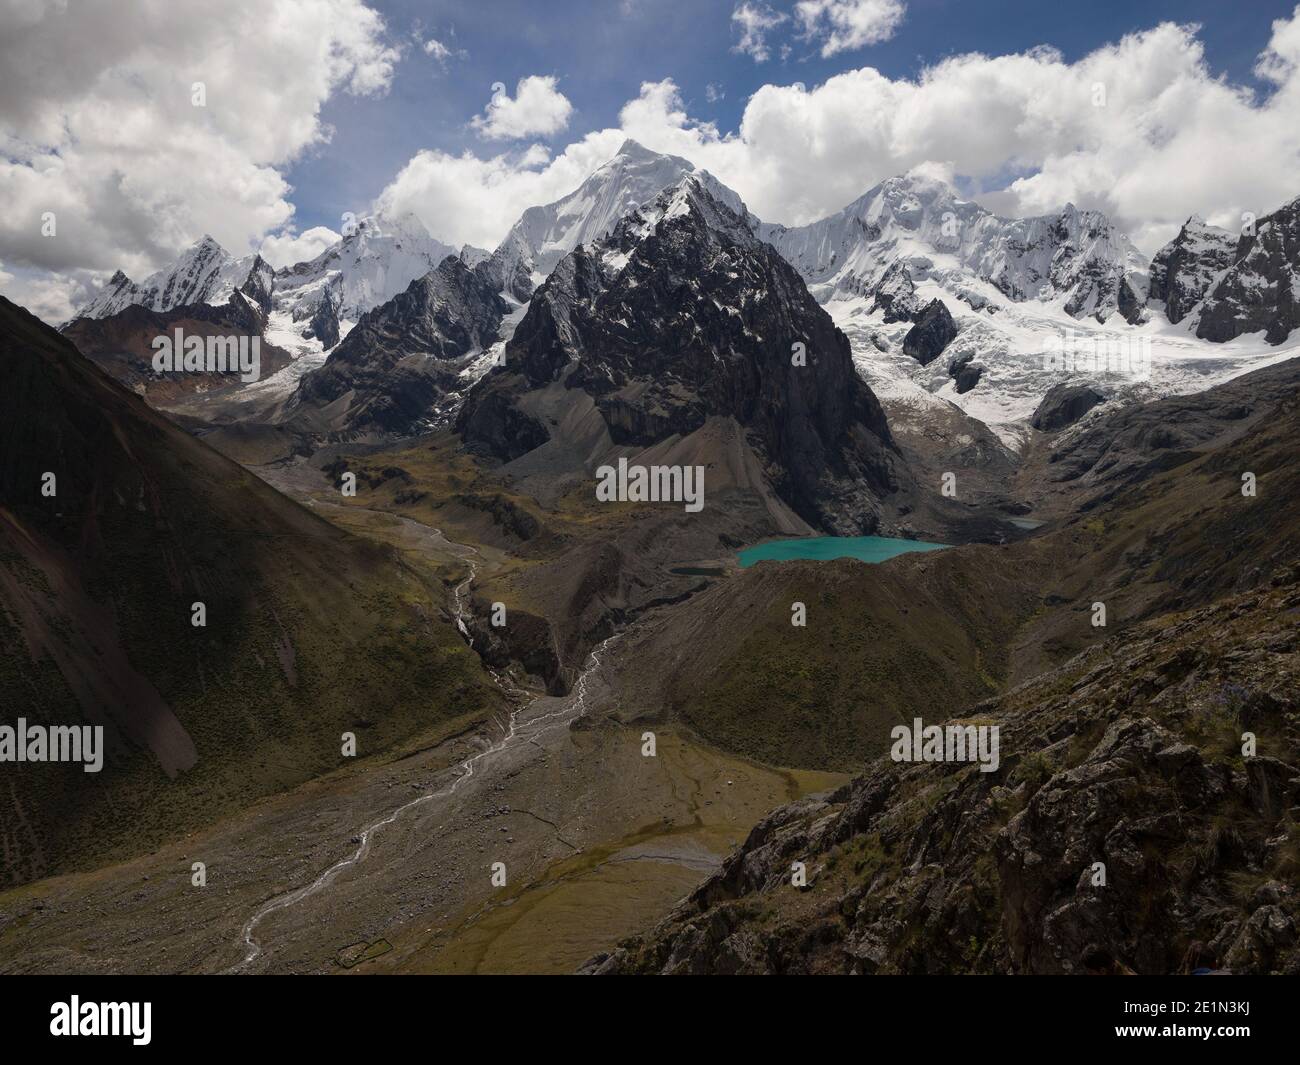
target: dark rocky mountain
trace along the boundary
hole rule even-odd
[[[330,349],[339,343],[340,337],[339,306],[334,296],[326,289],[307,315],[309,322],[303,334],[306,338],[319,340],[325,349]]]
[[[1258,220],[1253,233],[1244,233],[1237,242],[1232,264],[1206,295],[1197,328],[1198,338],[1221,342],[1248,333],[1263,331],[1268,343],[1281,344],[1300,323],[1300,197],[1271,214]]]
[[[247,277],[238,290],[259,312],[262,325],[265,325],[272,308],[272,301],[275,284],[275,271],[260,255],[254,255]]]
[[[903,338],[902,346],[904,354],[909,355],[923,365],[927,365],[939,356],[957,335],[958,328],[942,299],[935,298],[920,311],[913,326]]]
[[[898,489],[896,456],[880,405],[854,369],[847,341],[809,294],[801,279],[771,246],[755,238],[746,220],[712,195],[705,183],[692,175],[625,219],[608,238],[572,251],[540,287],[505,350],[505,366],[493,371],[469,394],[456,425],[468,445],[509,463],[564,432],[561,416],[545,416],[540,393],[584,395],[597,412],[612,447],[643,449],[667,440],[689,438],[719,418],[741,428],[771,488],[800,516],[820,528],[861,533],[876,528],[880,498]],[[803,344],[807,365],[796,365],[794,345]]]
[[[1158,252],[1151,265],[1149,298],[1154,302],[1163,303],[1169,322],[1177,323],[1187,316],[1204,297],[1211,286],[1235,259],[1237,238],[1225,230],[1207,224],[1198,216],[1193,216],[1182,227],[1178,235]]]
[[[404,292],[364,315],[320,367],[304,375],[285,412],[286,419],[307,430],[349,434],[399,435],[412,432],[436,419],[467,385],[460,375],[470,360],[481,355],[496,339],[507,305],[480,266],[471,270],[460,257],[448,256],[433,270],[412,282]]]
[[[0,297],[0,599],[0,721],[48,725],[103,725],[106,745],[103,771],[86,775],[79,764],[6,763],[0,809],[0,883],[11,884],[133,856],[267,796],[339,767],[339,736],[364,724],[364,748],[373,754],[449,717],[492,711],[498,698],[451,625],[431,621],[444,599],[441,585],[411,570],[398,555],[333,527],[178,427],[121,387],[36,317]],[[204,603],[206,625],[192,625],[194,602]],[[42,494],[46,474],[53,474],[55,495]]]

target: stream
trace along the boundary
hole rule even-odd
[[[374,835],[412,809],[454,794],[464,782],[472,778],[483,761],[533,739],[552,728],[573,721],[585,712],[589,676],[599,669],[604,651],[623,634],[617,633],[606,638],[589,653],[587,666],[577,679],[568,700],[558,710],[521,722],[521,716],[532,704],[532,699],[520,703],[519,698],[528,694],[495,671],[489,670],[495,681],[515,702],[500,737],[452,768],[457,774],[447,786],[419,795],[352,835],[359,840],[354,851],[327,868],[308,884],[267,900],[243,925],[239,943],[245,957],[226,972],[231,974],[244,971],[266,951],[255,935],[260,924],[271,914],[293,907],[326,889],[342,872],[366,861]],[[472,648],[473,639],[466,622],[465,595],[478,573],[478,549],[448,540],[440,531],[421,526],[424,532],[438,536],[469,568],[469,575],[453,589],[453,611],[457,627]]]

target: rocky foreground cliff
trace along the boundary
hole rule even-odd
[[[1001,726],[1001,761],[997,772],[983,773],[976,764],[901,764],[884,757],[832,794],[787,805],[756,826],[745,843],[657,928],[587,963],[595,973],[1080,973],[1099,958],[1141,974],[1176,973],[1194,941],[1206,945],[1201,957],[1235,973],[1300,973],[1300,673],[1300,570],[1290,568],[1258,591],[1146,624],[1078,656],[1061,668],[966,712],[963,721]],[[807,887],[791,886],[794,862],[807,866]],[[1244,734],[1255,736],[1256,755],[1242,757]]]

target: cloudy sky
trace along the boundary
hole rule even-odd
[[[524,208],[568,193],[630,135],[654,149],[687,156],[736,189],[760,218],[797,225],[835,211],[885,177],[926,162],[944,167],[964,193],[1005,214],[1039,213],[1072,202],[1108,212],[1150,253],[1191,213],[1234,227],[1245,210],[1261,215],[1300,193],[1300,8],[1290,1],[1095,0],[1085,5],[991,0],[357,0],[0,0],[0,291],[54,322],[64,319],[117,267],[139,280],[207,232],[237,255],[257,249],[279,266],[313,255],[336,237],[346,213],[411,209],[443,241],[492,247]]]

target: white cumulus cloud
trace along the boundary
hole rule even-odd
[[[571,103],[556,87],[557,79],[553,76],[533,75],[519,79],[513,99],[508,93],[504,84],[498,83],[483,115],[475,116],[471,124],[485,139],[518,139],[536,135],[549,135],[559,132],[567,126],[573,110]]]
[[[313,259],[342,238],[340,234],[324,226],[315,226],[299,234],[284,232],[270,235],[263,241],[259,250],[262,257],[277,269]]]
[[[821,55],[825,57],[879,43],[892,37],[904,17],[906,6],[901,0],[801,0],[796,5],[795,12],[806,39],[821,41]]]
[[[1208,67],[1197,28],[1167,23],[1127,36],[1070,62],[1050,47],[997,56],[974,53],[946,58],[913,78],[890,78],[870,66],[849,70],[814,86],[766,84],[750,97],[734,134],[690,115],[673,80],[647,83],[621,110],[618,128],[591,133],[556,156],[503,154],[490,159],[426,152],[411,161],[385,195],[399,197],[443,239],[493,246],[526,206],[557,198],[572,189],[630,135],[653,150],[687,157],[737,190],[756,214],[768,221],[802,224],[835,212],[881,180],[929,163],[969,180],[975,198],[1004,214],[1046,213],[1069,203],[1108,212],[1146,252],[1153,252],[1193,212],[1234,229],[1245,211],[1261,215],[1300,195],[1300,7],[1291,18],[1277,21],[1258,65],[1272,89],[1262,95],[1232,84]]]
[[[0,252],[19,283],[31,271],[57,271],[67,286],[77,271],[122,269],[141,277],[208,232],[235,254],[257,247],[264,234],[288,223],[294,211],[281,170],[308,149],[328,139],[319,110],[332,93],[383,94],[391,81],[399,52],[386,43],[384,22],[363,0],[299,0],[270,9],[260,0],[229,0],[221,6],[124,0],[108,4],[71,4],[57,0],[8,0],[0,6],[0,200]],[[56,215],[56,236],[42,236],[41,218],[48,211]]]
[[[524,151],[480,158],[469,152],[457,155],[434,150],[419,151],[404,167],[378,198],[377,209],[387,214],[415,213],[435,237],[454,245],[465,243],[493,249],[526,208],[553,201],[570,192],[619,149],[625,135],[613,129],[591,133],[553,158],[545,147],[536,144]]]

